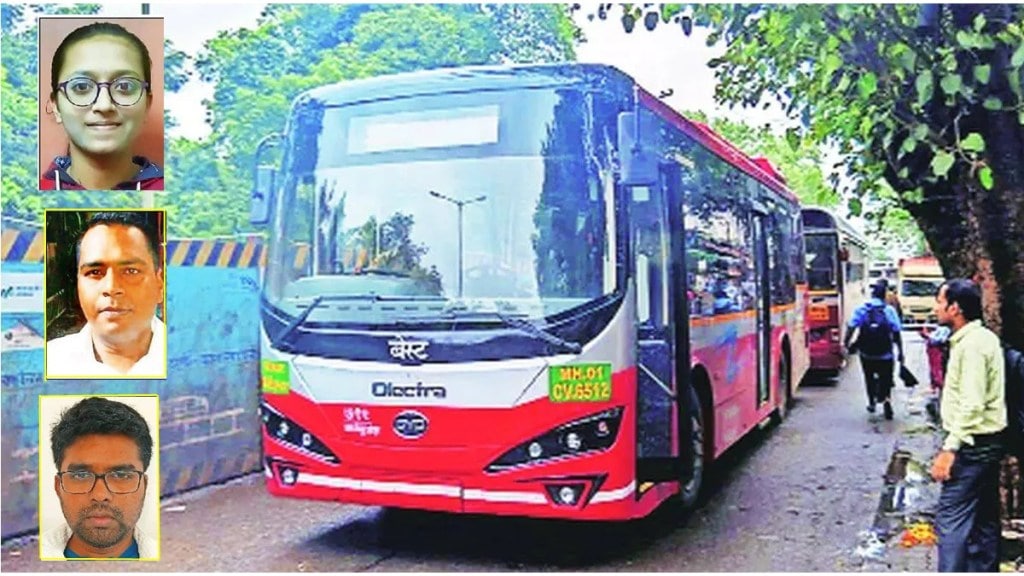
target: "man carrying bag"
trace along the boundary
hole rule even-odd
[[[849,323],[844,345],[850,353],[859,352],[868,398],[867,411],[874,413],[878,402],[882,402],[885,418],[891,420],[893,416],[891,397],[894,375],[893,343],[898,347],[898,360],[901,365],[905,362],[901,336],[901,322],[894,308],[885,303],[887,282],[881,278],[872,288],[872,298],[856,309]],[[855,344],[851,346],[855,332],[857,335]]]

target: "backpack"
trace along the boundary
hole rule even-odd
[[[872,306],[868,308],[866,317],[859,327],[859,335],[857,339],[857,348],[863,356],[872,357],[881,357],[892,353],[893,341],[892,327],[885,313],[885,306],[879,307]]]
[[[1005,348],[1005,397],[1007,412],[1007,426],[1005,437],[1008,452],[1015,454],[1020,458],[1024,457],[1024,353],[1011,348]]]

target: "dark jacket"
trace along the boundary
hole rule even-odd
[[[164,183],[163,172],[158,166],[142,156],[134,156],[132,161],[141,168],[131,180],[117,184],[113,189],[118,190],[164,190]],[[84,190],[85,188],[73,179],[68,172],[72,159],[68,156],[57,156],[40,178],[39,183],[39,190]]]

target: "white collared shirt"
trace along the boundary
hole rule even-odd
[[[65,522],[41,535],[40,542],[40,554],[42,559],[65,559],[64,552],[73,533],[69,525]],[[158,542],[143,532],[137,525],[133,534],[139,549],[139,559],[159,559]]]
[[[46,378],[116,377],[165,378],[167,370],[166,349],[166,325],[154,315],[151,324],[153,335],[147,353],[134,364],[125,375],[97,360],[94,350],[90,325],[86,324],[79,332],[55,339],[46,344]]]

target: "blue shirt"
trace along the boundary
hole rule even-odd
[[[848,325],[849,329],[859,328],[867,319],[869,310],[875,308],[879,308],[884,306],[886,318],[892,329],[893,334],[897,336],[901,333],[902,327],[899,317],[894,308],[878,298],[872,298],[857,308],[856,308]],[[879,359],[893,359],[893,355],[890,348],[890,351],[884,355],[879,357]]]
[[[136,559],[140,558],[138,545],[134,537],[129,547],[117,558],[132,558]],[[65,558],[71,559],[87,558],[74,553],[69,546],[65,548],[64,553]]]

